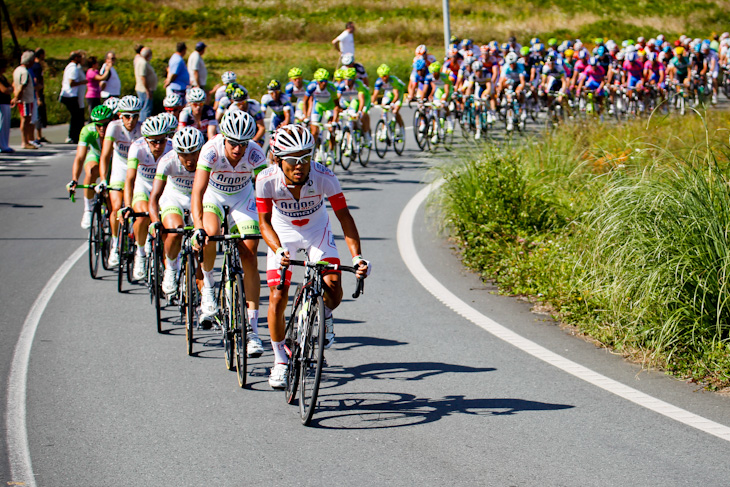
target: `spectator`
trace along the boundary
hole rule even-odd
[[[90,116],[92,110],[97,106],[101,104],[101,91],[100,82],[107,80],[111,74],[111,62],[107,60],[107,68],[104,75],[101,75],[99,69],[100,66],[97,58],[93,56],[88,58],[86,76],[87,87],[86,96],[86,104],[88,107]]]
[[[190,83],[188,70],[184,60],[184,56],[187,50],[184,42],[179,42],[176,47],[176,51],[169,60],[167,77],[164,84],[167,94],[173,93],[178,94],[184,101],[185,97],[185,91]]]
[[[71,53],[69,63],[64,70],[62,84],[62,89],[60,95],[60,101],[68,108],[71,118],[66,143],[70,143],[77,144],[80,132],[83,127],[84,121],[84,113],[79,98],[79,86],[85,85],[87,81],[80,64],[82,59],[81,52],[75,51]]]
[[[190,78],[190,84],[193,86],[197,86],[205,90],[207,79],[207,70],[204,62],[202,58],[206,48],[206,45],[202,42],[198,42],[195,49],[188,59],[187,66]]]
[[[35,97],[35,93],[33,79],[29,71],[29,67],[33,64],[35,56],[34,51],[25,51],[21,57],[21,64],[14,70],[13,77],[14,93],[11,105],[17,105],[19,110],[22,145],[24,149],[37,149],[41,146],[33,140],[34,128],[31,122]]]
[[[137,63],[138,59],[142,58],[141,52],[144,47],[142,44],[135,44],[134,48],[135,54],[134,60],[133,61],[133,65]]]
[[[45,60],[46,53],[44,49],[38,48],[35,52],[34,64],[31,66],[30,71],[34,81],[35,87],[37,105],[35,109],[34,122],[35,128],[37,133],[36,142],[41,143],[50,143],[42,134],[42,130],[47,127],[47,113],[44,92],[44,85],[43,68],[42,64]]]
[[[140,114],[139,122],[142,122],[151,115],[153,106],[153,101],[152,97],[158,83],[158,78],[150,62],[152,55],[152,50],[148,47],[144,47],[141,51],[139,58],[135,58],[134,67],[135,81],[136,79],[135,90],[138,97],[142,102],[143,105]]]
[[[107,80],[100,82],[101,92],[101,96],[102,102],[111,97],[120,97],[121,93],[121,82],[114,65],[116,62],[116,57],[114,51],[109,51],[106,56],[105,64],[101,67],[100,74],[105,75],[109,71],[110,73]]]
[[[355,54],[354,38],[354,34],[355,28],[354,23],[351,21],[346,23],[346,27],[344,31],[332,41],[334,48],[340,52],[340,57],[345,54]]]
[[[0,153],[11,153],[15,152],[9,145],[9,139],[11,119],[11,97],[13,93],[13,87],[4,75],[8,65],[7,61],[4,57],[0,57]]]

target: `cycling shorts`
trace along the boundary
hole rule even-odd
[[[585,84],[585,88],[592,91],[596,90],[600,85],[600,83],[593,79],[591,79]]]
[[[351,100],[348,106],[351,110],[358,111],[359,109],[359,99],[355,98]],[[362,111],[363,114],[368,113],[370,108],[371,108],[371,102],[370,100],[366,98],[365,105]]]
[[[270,120],[269,130],[273,132],[274,131],[275,131],[279,124],[283,123],[284,119],[284,117],[277,114],[273,114]]]
[[[641,81],[641,78],[629,75],[628,84],[628,88],[630,89],[635,88],[637,84]]]
[[[402,101],[405,96],[404,94],[400,99],[395,102],[393,102],[394,96],[393,97],[393,92],[387,92],[383,97],[381,103],[384,105],[390,104],[399,107],[403,106],[402,105]]]
[[[111,173],[109,183],[109,188],[119,189],[123,189],[125,184],[127,173],[127,160],[122,158],[115,153],[112,155]]]
[[[166,187],[159,200],[158,206],[160,210],[161,218],[163,223],[168,214],[176,214],[183,218],[184,218],[184,211],[186,210],[190,211],[191,205],[190,200],[190,196],[182,193],[171,188],[169,189]]]
[[[486,93],[487,83],[490,83],[490,89],[487,95],[491,95],[493,88],[490,81],[484,83],[474,82],[475,89],[474,90],[474,95],[479,98],[480,98]],[[440,98],[443,94],[443,90],[439,88],[433,98]],[[441,95],[438,94],[441,93]]]
[[[317,123],[326,123],[332,119],[333,115],[332,111],[328,109],[320,111],[317,108],[316,103],[312,112],[311,121]]]
[[[255,193],[253,189],[253,185],[248,185],[245,189],[238,193],[231,195],[224,195],[209,189],[205,193],[203,199],[203,209],[204,213],[215,213],[218,217],[219,221],[223,222],[224,212],[224,206],[229,206],[228,223],[230,233],[239,233],[244,235],[260,233],[259,228],[258,216],[255,199]]]
[[[84,162],[84,166],[85,168],[87,164],[98,164],[100,160],[100,153],[95,150],[87,149],[87,153]]]
[[[282,247],[289,252],[290,258],[295,259],[297,251],[301,249],[306,251],[309,261],[325,261],[334,264],[340,264],[339,256],[329,221],[325,227],[313,228],[302,232],[300,228],[290,226],[274,228],[279,238]],[[276,263],[275,252],[269,247],[267,254],[267,282],[270,287],[278,285],[280,281],[280,270]],[[287,269],[285,283],[288,287],[291,282],[291,271]],[[325,274],[340,274],[340,271],[330,271]]]

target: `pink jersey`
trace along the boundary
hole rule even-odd
[[[260,213],[272,213],[272,225],[275,229],[283,227],[298,227],[302,231],[308,231],[314,228],[326,228],[329,223],[329,219],[324,202],[326,196],[334,211],[347,207],[346,201],[341,189],[340,184],[333,172],[321,164],[312,161],[308,180],[302,188],[299,200],[295,199],[287,186],[283,171],[278,165],[271,166],[259,174],[256,184],[256,192],[257,208]]]
[[[659,77],[662,71],[665,71],[665,66],[660,62],[647,60],[644,64],[644,70],[650,70],[655,76]]]
[[[573,68],[573,72],[576,73],[580,74],[584,72],[587,67],[589,66],[584,60],[580,59],[574,64]]]
[[[585,77],[587,82],[593,81],[600,84],[604,80],[606,73],[605,69],[599,65],[592,66],[590,65],[584,70],[583,74]]]
[[[623,69],[631,76],[639,79],[643,78],[643,64],[639,61],[630,62],[626,59],[623,63]]]

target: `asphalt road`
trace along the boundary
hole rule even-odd
[[[285,404],[283,392],[271,391],[266,381],[273,358],[264,321],[262,328],[266,354],[250,361],[250,388],[239,390],[234,372],[225,370],[220,339],[214,332],[200,332],[194,358],[185,354],[184,331],[174,310],[167,313],[164,335],[155,331],[154,312],[142,285],[118,295],[115,278],[106,272],[102,281],[90,280],[85,254],[64,278],[42,315],[32,347],[27,384],[27,433],[35,481],[39,486],[238,485],[492,485],[497,486],[728,485],[728,442],[628,401],[555,368],[494,337],[446,307],[419,284],[402,261],[395,235],[401,210],[433,175],[428,169],[452,154],[424,157],[410,145],[401,158],[391,153],[381,162],[373,152],[370,165],[337,172],[363,239],[363,255],[374,263],[363,297],[347,300],[335,311],[337,342],[330,351],[318,409],[310,428],[301,426],[297,407]],[[0,373],[6,382],[13,351],[32,303],[57,269],[87,239],[79,225],[82,205],[68,203],[65,193],[72,157],[69,146],[55,145],[47,149],[0,158],[0,218],[4,230],[0,239],[0,332]],[[441,284],[485,315],[550,350],[624,384],[716,422],[730,426],[730,400],[657,373],[647,372],[566,333],[518,299],[498,296],[476,276],[463,270],[448,243],[436,234],[438,216],[420,209],[413,230],[418,255]],[[5,452],[0,479],[9,484],[30,480],[12,476]],[[5,441],[7,390],[0,388]],[[345,293],[354,289],[354,279],[345,277]],[[264,317],[268,292],[261,293]],[[340,254],[349,255],[340,238]]]

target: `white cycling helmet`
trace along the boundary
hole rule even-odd
[[[178,119],[172,113],[168,112],[163,112],[157,116],[164,121],[166,130],[164,132],[169,134],[175,132],[178,126]]]
[[[220,124],[221,132],[226,139],[236,142],[245,142],[251,140],[254,136],[256,132],[256,124],[254,118],[244,111],[238,110],[227,112],[223,117]]]
[[[471,64],[471,67],[474,72],[479,71],[483,68],[483,64],[481,61],[477,60]]]
[[[142,125],[141,132],[144,138],[154,137],[167,134],[167,122],[162,118],[158,116],[153,116],[146,119]]]
[[[187,93],[186,97],[187,101],[193,103],[197,103],[204,102],[206,98],[206,94],[204,90],[199,87],[192,87]]]
[[[309,130],[303,124],[291,124],[279,128],[275,133],[270,147],[274,155],[279,157],[307,150],[314,150],[314,138]]]
[[[163,103],[164,108],[172,108],[177,107],[182,105],[182,98],[178,94],[174,93],[170,93],[164,98]]]
[[[119,98],[115,97],[109,97],[103,104],[112,110],[113,114],[117,114],[118,110]]]
[[[517,56],[514,52],[510,52],[506,55],[505,59],[505,63],[508,64],[512,64],[517,62]]]
[[[354,55],[351,53],[346,53],[342,55],[341,60],[342,64],[347,66],[348,65],[352,64],[354,61]]]
[[[222,84],[227,85],[236,81],[237,77],[235,72],[231,71],[227,71],[222,74],[221,78]]]
[[[137,96],[133,95],[127,95],[120,99],[118,105],[118,112],[123,113],[128,113],[139,112],[142,107],[142,102]]]
[[[184,154],[188,154],[196,152],[200,150],[204,144],[204,137],[202,132],[196,128],[191,126],[184,127],[174,135],[172,140],[173,148],[177,153]]]

